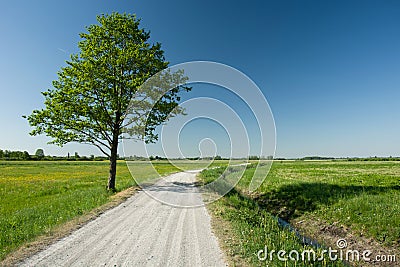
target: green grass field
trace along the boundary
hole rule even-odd
[[[239,241],[232,245],[233,250],[253,264],[260,264],[254,254],[256,250],[267,245],[272,249],[297,248],[299,242],[294,242],[293,236],[284,229],[277,227],[276,221],[272,216],[278,216],[290,222],[298,221],[319,220],[332,224],[344,225],[357,235],[369,237],[388,247],[397,247],[400,243],[400,164],[396,162],[357,162],[335,161],[283,161],[274,163],[267,178],[259,189],[255,193],[249,194],[247,189],[254,170],[254,166],[247,168],[243,178],[236,186],[232,192],[211,206],[213,212],[228,222],[235,230]],[[201,178],[207,183],[220,176],[223,170],[214,169],[203,171]],[[283,263],[275,262],[272,266],[278,265]]]

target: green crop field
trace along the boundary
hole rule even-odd
[[[266,245],[272,250],[299,248],[299,242],[288,230],[278,226],[276,217],[283,218],[301,229],[302,225],[317,221],[321,224],[342,226],[353,234],[355,238],[364,236],[373,240],[385,247],[396,249],[400,243],[400,162],[361,162],[333,161],[279,161],[274,163],[269,174],[264,182],[258,190],[250,194],[247,189],[255,169],[253,165],[247,168],[243,177],[232,192],[211,205],[211,209],[216,216],[227,222],[236,234],[236,242],[231,242],[230,247],[232,254],[237,254],[251,263],[257,265],[261,264],[254,253]],[[202,171],[201,179],[207,183],[212,181],[221,175],[223,168]],[[283,262],[269,262],[274,266]],[[330,267],[334,263],[325,263]],[[325,266],[322,262],[318,265]]]

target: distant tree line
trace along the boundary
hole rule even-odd
[[[313,156],[306,156],[308,157],[304,157],[299,160],[332,160],[336,158],[332,157],[328,157],[314,156]]]
[[[37,160],[52,161],[62,160],[73,161],[99,161],[108,160],[108,157],[102,156],[96,156],[92,155],[88,156],[80,156],[77,152],[71,157],[69,153],[65,156],[57,156],[45,155],[43,149],[37,149],[34,155],[30,155],[28,151],[19,151],[1,150],[0,148],[0,160],[24,160],[39,161]]]
[[[93,155],[87,156],[80,156],[77,151],[71,156],[69,152],[66,156],[57,156],[45,155],[44,150],[39,148],[36,151],[34,155],[30,155],[28,151],[20,151],[0,150],[0,160],[29,160],[36,161],[34,160],[55,161],[59,160],[76,161],[98,161],[109,160],[109,158],[104,156],[97,156]],[[281,160],[298,160],[302,161],[307,160],[331,160],[354,161],[400,161],[400,157],[377,157],[377,156],[365,158],[355,157],[344,157],[338,158],[332,157],[310,156],[305,157],[301,158],[294,158],[290,159],[286,158],[274,158],[271,156],[263,157],[253,156],[249,156],[248,159],[250,160]],[[167,160],[167,158],[159,156],[152,156],[148,157],[138,156],[135,155],[124,158],[117,155],[117,159],[123,159],[139,161],[154,160]],[[214,157],[197,157],[185,158],[191,160],[229,160],[229,158],[222,157],[218,155]],[[176,158],[172,160],[178,160],[182,158]],[[246,159],[248,158],[236,158],[239,159]]]
[[[391,157],[393,156],[387,157],[378,157],[374,156],[376,157],[360,158],[356,157],[350,158],[346,158],[347,161],[400,161],[400,157]]]
[[[0,149],[0,159],[5,160],[27,160],[31,159],[31,155],[26,151],[14,151],[4,150],[4,151]]]
[[[391,157],[393,156],[387,157],[376,157],[378,156],[364,158],[358,157],[339,157],[341,158],[330,157],[310,156],[306,157],[295,159],[298,160],[331,160],[358,161],[400,161],[400,157]],[[279,158],[279,160],[286,160],[283,158]]]
[[[184,159],[191,160],[229,160],[231,159],[227,157],[223,157],[219,155],[217,155],[213,157],[212,156],[208,157],[190,157]],[[243,160],[270,160],[274,159],[273,156],[263,156],[261,157],[257,156],[251,155],[247,157],[235,158],[232,159]],[[154,160],[166,160],[167,158],[156,155],[157,156],[150,156],[148,159],[144,157],[133,156],[131,157],[127,157],[128,160]],[[169,160],[180,160],[183,158],[173,158]]]

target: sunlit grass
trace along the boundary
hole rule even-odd
[[[267,244],[275,249],[284,246],[296,248],[298,246],[284,229],[276,230],[272,216],[277,216],[289,221],[295,220],[320,219],[329,223],[338,223],[346,226],[354,232],[364,236],[371,237],[383,244],[396,247],[400,240],[400,164],[396,162],[356,162],[334,161],[285,161],[274,163],[269,174],[264,182],[258,190],[250,194],[248,188],[253,174],[255,170],[254,165],[246,170],[243,177],[232,192],[212,205],[212,209],[218,213],[237,230],[236,235],[240,241],[237,245],[237,249],[243,257],[255,264],[261,264],[254,255],[255,250]],[[217,169],[202,171],[201,179],[207,183],[219,177],[223,170]]]
[[[331,223],[340,223],[349,227],[354,231],[367,236],[372,237],[384,244],[392,245],[400,241],[400,164],[396,162],[337,162],[293,162],[275,163],[269,175],[266,180],[258,191],[259,195],[256,201],[277,215],[289,220],[305,218],[311,215]],[[242,187],[250,181],[242,181]]]

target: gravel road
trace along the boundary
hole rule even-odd
[[[108,211],[70,235],[58,241],[43,251],[25,260],[19,265],[26,266],[226,266],[223,254],[218,245],[217,240],[211,230],[210,218],[204,206],[193,208],[183,208],[177,206],[199,206],[202,202],[201,195],[193,184],[197,171],[172,174],[151,186],[137,193],[119,206]],[[168,205],[154,199],[156,198],[174,204]]]

